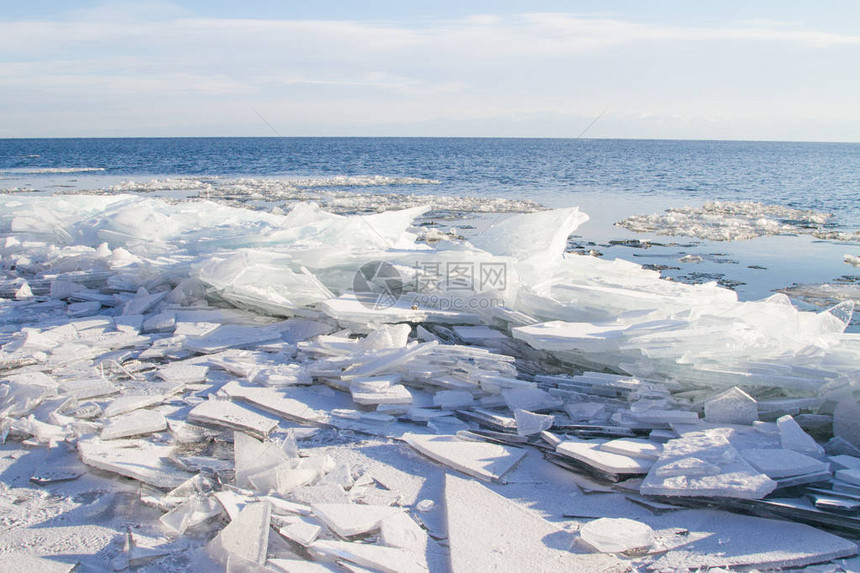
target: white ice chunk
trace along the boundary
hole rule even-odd
[[[162,394],[151,394],[147,395],[128,395],[115,398],[104,410],[102,415],[107,418],[130,412],[134,410],[144,408],[161,403],[164,398]]]
[[[188,420],[222,426],[233,429],[242,431],[261,438],[268,436],[278,425],[278,419],[260,414],[230,400],[211,399],[200,403],[188,413]]]
[[[158,369],[157,376],[167,382],[171,382],[189,384],[205,382],[208,374],[208,367],[199,365],[180,362],[174,362]]]
[[[423,454],[443,464],[484,481],[498,481],[508,472],[526,455],[526,450],[487,442],[479,442],[462,440],[455,436],[449,435],[430,436],[407,433],[402,437],[408,444]]]
[[[842,469],[844,470],[839,470],[835,473],[835,477],[839,480],[849,483],[853,485],[860,486],[860,469]]]
[[[793,418],[788,414],[777,419],[777,423],[781,441],[783,448],[793,450],[803,454],[815,457],[821,457],[824,453],[823,448],[817,444],[813,438],[807,434]]]
[[[552,427],[555,417],[551,415],[545,415],[537,414],[523,410],[514,411],[518,436],[527,436],[537,434]]]
[[[164,461],[169,458],[173,451],[173,446],[157,444],[138,439],[102,441],[96,438],[78,441],[78,448],[82,462],[96,468],[126,476],[162,488],[175,488],[193,476]]]
[[[740,450],[740,454],[752,466],[772,479],[777,479],[811,473],[816,473],[829,471],[829,464],[792,450],[781,449],[752,448]]]
[[[296,399],[286,397],[282,392],[269,388],[247,387],[241,385],[235,381],[231,381],[219,390],[232,398],[248,402],[264,410],[275,414],[286,419],[314,423],[322,422],[324,418],[323,414],[311,408],[306,404]]]
[[[263,565],[266,560],[268,545],[271,508],[267,500],[246,505],[240,512],[207,546],[207,551],[211,557],[222,563],[226,564],[230,555],[234,555],[244,560]]]
[[[279,533],[285,537],[305,547],[313,543],[319,536],[322,530],[321,526],[306,518],[296,517],[294,521],[278,529]]]
[[[635,458],[630,456],[601,450],[601,445],[580,441],[564,441],[556,447],[556,452],[581,462],[604,472],[618,475],[639,474],[646,474],[651,467],[654,461],[644,458]]]
[[[622,438],[609,441],[600,445],[600,449],[607,452],[619,454],[649,460],[657,460],[662,452],[662,445],[648,440],[629,438]]]
[[[600,518],[587,523],[580,528],[580,536],[583,541],[598,551],[606,553],[612,553],[646,549],[650,548],[654,540],[654,530],[646,524],[628,518]]]
[[[560,401],[546,392],[537,388],[525,386],[527,387],[513,388],[501,391],[508,408],[512,411],[521,410],[535,411],[560,405]]]
[[[721,471],[721,466],[691,456],[678,459],[674,461],[666,463],[654,469],[655,476],[662,478],[677,476],[683,476],[694,477],[719,474]]]
[[[176,533],[182,535],[188,528],[198,525],[222,514],[222,509],[219,503],[213,498],[206,496],[195,496],[177,506],[160,518],[160,522],[166,527]]]
[[[102,440],[109,440],[163,431],[167,429],[167,422],[163,414],[159,412],[151,410],[140,410],[125,414],[119,415],[108,420],[103,429],[100,436]]]
[[[333,531],[342,537],[349,537],[370,532],[378,529],[381,521],[392,514],[402,512],[400,508],[386,506],[328,503],[311,504],[313,512]]]
[[[645,495],[689,496],[704,497],[708,496],[747,499],[760,499],[777,488],[777,483],[755,469],[745,461],[731,444],[721,428],[687,433],[680,438],[668,441],[663,447],[663,452],[642,483],[639,491]],[[691,464],[694,472],[679,473],[691,457],[699,460]],[[719,466],[720,472],[702,474],[710,468],[699,461]]]
[[[738,387],[734,387],[704,401],[705,420],[713,423],[750,425],[758,419],[758,408],[756,400]]]
[[[234,464],[236,485],[247,489],[251,484],[249,477],[279,466],[285,462],[289,462],[290,458],[283,448],[271,442],[263,442],[240,431],[234,431]]]
[[[232,325],[223,325],[205,336],[191,337],[183,343],[185,349],[204,354],[211,354],[222,351],[228,348],[244,348],[282,340],[281,330],[271,327]]]
[[[385,389],[376,391],[368,391],[355,388],[351,385],[351,393],[353,401],[357,404],[363,405],[386,404],[395,404],[408,405],[412,403],[413,397],[409,390],[404,385],[392,385]]]
[[[73,396],[80,400],[109,395],[119,392],[120,388],[107,380],[99,378],[77,378],[62,381],[59,386],[60,392]]]
[[[465,408],[475,405],[473,392],[462,390],[442,390],[435,393],[433,399],[433,404],[447,410]]]

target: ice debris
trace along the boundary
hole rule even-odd
[[[208,554],[227,570],[329,570],[336,562],[351,570],[442,571],[550,569],[623,571],[628,563],[581,546],[569,529],[523,507],[522,488],[532,482],[543,492],[531,501],[545,510],[557,491],[584,498],[589,490],[624,496],[656,512],[622,536],[615,521],[607,538],[600,518],[580,527],[580,540],[600,551],[630,551],[650,565],[728,566],[811,563],[852,555],[857,546],[824,532],[781,525],[787,537],[812,531],[824,549],[791,552],[775,538],[750,548],[741,541],[711,547],[695,534],[708,530],[675,504],[708,505],[860,531],[860,435],[855,378],[860,339],[845,330],[854,309],[850,299],[820,313],[799,311],[784,294],[749,303],[713,284],[673,284],[633,263],[563,255],[567,237],[587,217],[575,208],[516,215],[498,221],[472,241],[417,235],[412,223],[428,211],[422,206],[358,217],[330,213],[308,203],[266,213],[203,201],[188,203],[124,195],[0,198],[0,316],[0,441],[56,451],[74,445],[81,461],[95,472],[139,481],[141,501],[160,510],[159,533],[188,541],[208,539]],[[372,262],[389,264],[401,278],[384,304],[369,304],[356,271]],[[397,453],[397,462],[368,467],[341,453],[375,435],[381,458]],[[129,566],[171,554],[161,546],[143,552],[128,535],[117,564]],[[84,471],[67,465],[33,474],[33,483],[58,488]],[[690,544],[668,543],[664,528],[690,526]],[[432,281],[435,270],[466,266],[454,281]],[[726,511],[708,514],[721,523],[745,520]],[[446,473],[444,493],[423,480]],[[332,447],[304,450],[304,439]],[[546,472],[547,461],[573,473]],[[471,291],[460,290],[467,277],[477,278]],[[488,482],[499,494],[461,475]],[[784,556],[761,557],[777,546]]]

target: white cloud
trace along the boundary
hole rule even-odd
[[[0,88],[5,92],[0,111],[8,115],[65,100],[70,125],[78,113],[80,130],[94,129],[86,102],[117,108],[133,108],[146,117],[180,117],[206,100],[207,109],[245,109],[251,104],[269,109],[279,123],[317,122],[322,130],[399,124],[406,128],[424,122],[450,122],[518,117],[527,124],[532,115],[589,118],[608,105],[635,124],[640,114],[705,118],[709,116],[791,118],[796,116],[858,119],[860,36],[801,28],[791,23],[754,21],[730,27],[689,27],[647,24],[619,18],[589,18],[567,14],[531,13],[505,17],[489,14],[412,26],[385,21],[220,19],[191,17],[180,9],[160,11],[150,3],[134,14],[111,6],[73,14],[70,21],[0,22]],[[11,120],[25,136],[35,118]]]

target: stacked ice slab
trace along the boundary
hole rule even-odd
[[[219,519],[230,522],[209,545],[210,553],[229,567],[266,564],[269,525],[320,563],[338,560],[377,570],[425,570],[436,549],[408,513],[372,500],[388,499],[357,472],[322,456],[301,456],[294,439],[327,427],[399,439],[426,458],[473,478],[497,484],[527,458],[525,445],[541,448],[550,461],[604,483],[641,479],[639,493],[660,497],[758,500],[783,487],[827,483],[846,498],[860,491],[860,432],[854,382],[860,339],[844,332],[852,311],[849,303],[819,314],[798,311],[782,296],[741,304],[733,292],[712,284],[691,286],[666,281],[634,264],[563,254],[568,235],[587,218],[575,208],[512,216],[496,222],[469,242],[416,243],[410,225],[424,207],[360,217],[335,215],[301,204],[286,213],[254,211],[205,202],[177,203],[131,196],[0,197],[0,294],[0,442],[12,434],[32,447],[74,442],[84,464],[156,487],[149,501],[164,511],[163,526],[176,535]],[[358,269],[382,262],[396,270],[401,280],[381,304],[354,290]],[[835,432],[826,453],[807,432],[825,434]],[[459,500],[470,488],[453,479],[449,496]],[[602,528],[595,525],[583,537],[602,547]],[[488,507],[500,505],[491,496],[475,489]],[[461,271],[440,281],[436,273],[452,268]],[[463,542],[451,551],[463,558]],[[548,536],[559,530],[542,522]]]

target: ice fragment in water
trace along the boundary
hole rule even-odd
[[[738,387],[734,387],[709,399],[704,402],[705,420],[713,423],[750,425],[758,419],[758,408],[756,400]]]
[[[654,532],[650,526],[628,518],[601,518],[587,523],[580,528],[580,535],[582,540],[598,551],[606,553],[614,553],[649,548],[653,544]]]
[[[275,468],[286,462],[290,461],[288,454],[281,448],[271,442],[263,442],[240,431],[234,431],[234,440],[235,480],[237,486],[246,488],[251,485],[250,476]]]

